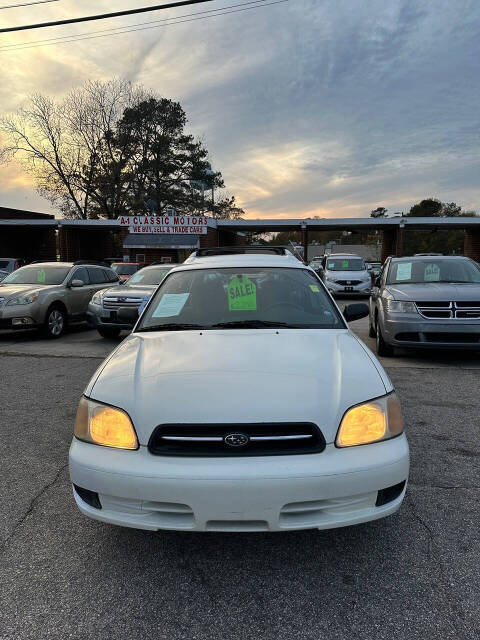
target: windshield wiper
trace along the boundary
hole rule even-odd
[[[235,321],[223,322],[211,325],[205,328],[211,329],[218,328],[290,328],[298,328],[304,325],[298,325],[282,322],[275,321],[255,320],[245,320],[241,321]]]
[[[138,329],[138,332],[160,331],[181,330],[200,330],[206,328],[201,325],[194,324],[170,323],[164,323],[166,324],[161,324],[144,327]]]

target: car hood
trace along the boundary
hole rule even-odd
[[[363,271],[333,271],[326,269],[325,272],[329,277],[333,279],[344,280],[358,280],[365,279],[367,276],[370,277],[369,272],[365,270]]]
[[[431,283],[413,284],[403,284],[387,285],[387,289],[395,300],[406,301],[465,301],[478,300],[480,295],[480,284],[470,283],[463,284],[459,283],[441,283],[429,282]]]
[[[146,444],[153,429],[161,423],[234,423],[306,421],[318,424],[328,442],[334,441],[341,418],[348,408],[363,401],[383,395],[392,388],[388,378],[372,355],[349,330],[265,330],[187,331],[131,334],[113,353],[91,380],[85,393],[92,398],[124,409],[131,416],[141,444]]]
[[[20,294],[24,295],[33,293],[37,293],[45,289],[48,289],[53,286],[58,286],[56,285],[50,285],[28,284],[20,285],[22,284],[13,284],[9,285],[0,283],[0,298],[7,298],[16,295]]]
[[[124,286],[115,286],[108,289],[103,292],[103,295],[123,297],[135,297],[140,298],[150,297],[159,285],[143,286]]]

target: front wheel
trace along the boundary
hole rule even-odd
[[[103,338],[112,339],[118,338],[121,330],[116,328],[98,328],[98,332]]]
[[[66,324],[66,316],[64,311],[59,307],[53,305],[47,312],[43,328],[43,332],[46,337],[53,339],[59,338],[64,332]]]
[[[376,348],[378,356],[386,357],[390,357],[394,355],[394,346],[390,345],[384,341],[379,322],[377,319],[376,332]]]

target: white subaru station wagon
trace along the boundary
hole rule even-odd
[[[76,503],[83,514],[106,523],[149,530],[234,531],[282,531],[314,528],[327,529],[374,520],[396,512],[404,498],[409,469],[409,453],[399,403],[390,380],[374,356],[347,326],[346,321],[369,315],[366,304],[347,305],[343,316],[315,272],[282,248],[255,250],[247,248],[199,249],[184,264],[172,270],[158,288],[131,333],[101,365],[88,384],[78,407],[70,453],[70,473]],[[118,311],[128,321],[134,309]]]

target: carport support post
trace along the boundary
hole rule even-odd
[[[301,225],[302,238],[303,252],[303,260],[305,264],[308,264],[308,233],[307,224],[304,222],[302,222]]]

